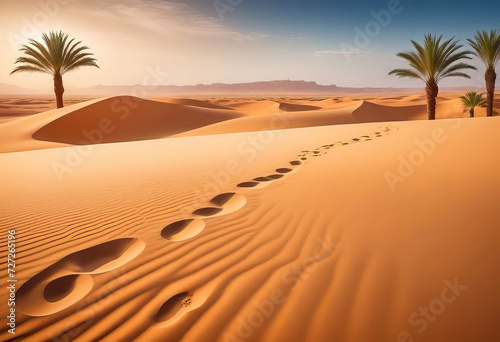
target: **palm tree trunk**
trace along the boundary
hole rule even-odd
[[[57,108],[61,108],[64,107],[63,102],[63,95],[65,90],[63,84],[62,77],[60,74],[56,74],[55,76],[54,74],[54,91],[56,96]]]
[[[434,80],[427,82],[426,89],[427,100],[428,118],[430,120],[435,120],[436,102],[436,98],[438,94],[439,90],[439,89]]]
[[[493,111],[494,95],[496,78],[496,74],[495,69],[491,68],[486,71],[485,76],[487,95],[487,116],[493,116]]]
[[[470,111],[470,117],[473,118],[474,116],[474,108],[471,108]]]

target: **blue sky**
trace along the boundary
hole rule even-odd
[[[70,0],[42,25],[35,25],[37,30],[27,33],[24,25],[42,11],[39,0],[25,0],[21,3],[6,5],[0,27],[4,33],[5,60],[13,61],[18,54],[16,43],[12,43],[12,36],[17,37],[16,42],[39,37],[41,33],[53,29],[62,29],[89,45],[99,61],[102,69],[77,72],[67,78],[71,86],[86,86],[96,84],[140,84],[148,68],[159,68],[169,74],[159,83],[180,85],[221,82],[230,83],[282,79],[298,79],[342,86],[400,87],[419,86],[419,82],[414,80],[402,80],[386,75],[392,68],[405,67],[404,62],[394,55],[398,52],[411,48],[410,39],[421,41],[425,33],[431,33],[450,37],[455,36],[465,44],[465,39],[482,29],[499,29],[500,2],[479,0],[474,1],[410,0],[351,0],[150,0]],[[8,76],[12,63],[1,63],[0,68],[0,82],[22,85],[29,79],[34,86],[44,86],[44,76]],[[483,83],[483,69],[480,63],[474,62],[481,72],[472,72],[473,80],[457,79],[446,80],[442,85],[466,85],[477,86]],[[378,24],[372,13],[381,13],[384,25]],[[395,10],[388,21],[387,10],[391,4]],[[341,52],[354,47],[355,53],[346,55]]]
[[[387,9],[389,1],[385,0],[366,1],[358,0],[244,0],[231,12],[226,12],[224,20],[229,25],[243,30],[260,32],[276,37],[301,37],[319,49],[335,49],[343,42],[350,43],[356,35],[354,28],[358,27],[363,30],[368,22],[373,21],[372,11],[377,13]],[[381,28],[380,34],[372,38],[370,49],[380,51],[397,51],[409,47],[409,39],[421,39],[424,34],[430,33],[463,39],[470,37],[476,30],[498,28],[500,13],[500,1],[483,1],[400,0],[401,13],[391,15],[389,26]],[[207,15],[214,14],[213,6],[206,6],[211,1],[191,1],[207,11]]]
[[[240,5],[234,7],[233,12],[226,12],[224,19],[229,25],[248,30],[264,30],[269,33],[292,32],[310,33],[322,38],[327,38],[333,34],[341,34],[355,26],[364,26],[367,22],[373,20],[370,11],[378,12],[387,8],[390,1],[386,0],[270,0],[242,0]],[[498,18],[500,14],[500,3],[492,0],[487,1],[483,0],[468,1],[460,0],[451,1],[435,0],[399,0],[400,6],[404,9],[398,14],[393,16],[393,20],[387,30],[406,40],[405,35],[415,34],[419,35],[432,31],[439,33],[457,35],[462,34],[467,35],[478,29],[488,29],[498,25]],[[189,1],[182,1],[189,3],[203,11],[208,15],[216,15],[212,1]]]

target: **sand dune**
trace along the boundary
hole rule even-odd
[[[232,110],[232,108],[227,106],[223,106],[212,103],[210,101],[202,100],[191,99],[181,98],[153,98],[151,100],[176,104],[180,105],[207,108],[215,109]]]
[[[280,102],[279,105],[279,109],[290,112],[308,111],[312,111],[322,109],[322,107],[300,104],[292,103]]]
[[[284,129],[318,126],[355,123],[356,122],[352,114],[356,109],[360,108],[361,104],[359,103],[350,107],[330,110],[322,110],[294,112],[289,113],[280,111],[273,114],[265,114],[249,116],[212,125],[182,133],[176,136],[191,136],[243,132]]]
[[[250,115],[254,115],[276,113],[281,112],[279,108],[280,104],[278,102],[271,100],[251,100],[247,101],[235,101],[227,105],[227,106],[231,107],[240,112]]]
[[[388,104],[388,99],[377,99],[372,102],[364,100],[350,99],[344,101],[328,100],[319,101],[324,104],[313,111],[306,110],[290,113],[279,111],[269,114],[261,114],[257,116],[249,116],[205,126],[201,128],[188,131],[175,136],[191,136],[217,134],[295,128],[331,125],[376,122],[418,120],[427,120],[427,104],[412,104],[406,101],[407,96],[400,96],[404,101],[390,99]],[[437,119],[462,118],[470,116],[464,110],[460,99],[455,98],[450,100],[443,98],[437,106]],[[476,108],[476,117],[486,116],[485,109]],[[252,105],[257,107],[257,102]],[[306,109],[306,105],[300,108]]]
[[[422,119],[426,118],[426,106],[406,106],[402,107],[382,105],[366,101],[364,101],[360,107],[353,111],[352,116],[356,122],[390,121],[401,121]]]
[[[364,97],[346,97],[324,98],[320,97],[244,98],[203,98],[197,99],[175,98],[159,98],[154,100],[142,100],[132,97],[120,97],[92,100],[57,110],[46,112],[33,116],[0,123],[0,152],[10,152],[78,145],[122,142],[163,138],[230,133],[371,122],[418,120],[427,120],[427,111],[425,95],[419,94],[399,94],[394,96]],[[458,94],[445,94],[438,97],[437,119],[469,117],[464,111]],[[486,109],[476,109],[476,117],[486,116]],[[500,99],[496,99],[496,105],[500,105]]]
[[[229,133],[257,131],[266,130],[321,126],[344,124],[375,122],[415,120],[423,120],[427,118],[427,113],[426,106],[389,106],[381,105],[365,101],[351,102],[349,107],[342,106],[342,108],[336,109],[326,109],[311,111],[303,111],[291,113],[286,113],[280,112],[273,114],[262,114],[258,116],[250,116],[206,126],[201,128],[179,134],[178,136],[190,136]],[[447,109],[446,114],[450,116],[457,112],[447,103],[441,106]]]
[[[0,124],[0,152],[8,152],[75,145],[82,145],[155,139],[165,137],[229,119],[240,117],[245,115],[232,110],[223,110],[204,108],[146,100],[128,96],[122,96],[88,101],[79,104]]]
[[[114,97],[94,103],[81,110],[77,110],[61,117],[36,131],[33,135],[36,140],[52,141],[73,144],[88,144],[89,139],[92,143],[92,136],[101,143],[132,141],[153,139],[168,136],[210,124],[242,116],[232,111],[224,111],[151,101],[132,97]],[[93,127],[99,128],[100,132],[87,130]]]
[[[250,115],[263,114],[269,114],[283,112],[289,112],[310,111],[319,110],[325,108],[322,106],[317,106],[310,103],[314,101],[299,101],[287,102],[282,100],[276,99],[252,99],[245,101],[231,101],[233,102],[226,105],[234,108],[239,111]]]
[[[0,179],[5,201],[1,208],[0,231],[4,239],[7,229],[16,229],[18,273],[18,323],[16,339],[26,341],[65,340],[92,341],[391,341],[407,335],[417,341],[499,341],[500,333],[493,323],[500,317],[499,279],[493,275],[500,267],[498,247],[500,219],[497,208],[500,203],[498,170],[500,159],[496,154],[483,153],[500,143],[499,118],[356,124],[155,140],[96,145],[71,172],[61,174],[52,166],[67,163],[68,156],[80,153],[79,146],[0,155]],[[11,339],[4,324],[0,331],[0,340]],[[6,283],[5,262],[0,277]],[[420,308],[426,309],[431,318],[421,315]],[[5,290],[0,299],[7,302]],[[5,304],[0,313],[7,316]]]

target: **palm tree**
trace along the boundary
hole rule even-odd
[[[486,65],[485,77],[487,94],[487,116],[493,116],[493,106],[496,77],[495,66],[500,59],[500,32],[496,30],[491,30],[488,35],[488,31],[477,31],[477,32],[473,39],[468,39],[469,43],[474,50],[474,54]]]
[[[65,73],[83,66],[94,66],[99,68],[92,54],[84,51],[90,48],[84,46],[80,46],[81,42],[74,43],[75,38],[68,41],[68,35],[62,32],[54,32],[52,31],[47,34],[43,34],[44,45],[30,38],[28,45],[23,45],[20,51],[24,52],[24,56],[17,58],[15,64],[20,63],[11,73],[12,74],[19,72],[39,72],[52,74],[54,82],[54,91],[56,96],[57,108],[63,107],[63,97],[64,89],[62,77]]]
[[[473,53],[469,51],[459,51],[463,46],[452,38],[441,43],[442,36],[438,37],[429,34],[424,37],[424,42],[423,46],[412,40],[411,41],[416,51],[409,51],[398,53],[397,56],[406,60],[411,68],[409,69],[394,69],[388,75],[395,75],[401,78],[405,77],[423,80],[426,84],[428,119],[435,120],[436,98],[439,91],[438,82],[447,77],[461,77],[470,78],[470,76],[462,72],[467,69],[478,70],[474,67],[464,62],[457,62],[464,59],[472,59],[468,56]]]
[[[470,117],[473,118],[474,116],[474,111],[475,107],[478,107],[483,108],[487,107],[487,102],[485,98],[483,98],[483,93],[478,93],[475,91],[469,91],[471,92],[466,92],[465,96],[460,97],[464,106],[466,112],[468,110],[470,114]]]

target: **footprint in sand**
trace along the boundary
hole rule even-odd
[[[192,212],[194,217],[174,222],[166,226],[161,232],[161,236],[165,239],[171,241],[181,241],[189,239],[199,234],[205,227],[205,222],[202,218],[210,218],[230,214],[240,209],[247,204],[247,200],[244,195],[231,192],[219,195],[210,200],[209,206],[200,208]],[[372,140],[370,136],[365,135],[358,138],[354,138],[349,142],[338,141],[338,142],[324,145],[319,148],[312,150],[304,150],[296,157],[301,159],[288,162],[292,166],[302,166],[309,156],[320,157],[328,152],[324,151],[336,146],[343,146],[359,142]],[[249,181],[239,183],[236,187],[246,189],[261,189],[266,187],[271,183],[284,177],[284,175],[296,172],[298,168],[289,168],[283,167],[275,170],[277,174],[257,177]],[[376,136],[382,136],[382,132],[375,132]],[[387,132],[391,129],[387,128],[383,132]]]
[[[209,202],[217,207],[211,209],[218,209],[216,212],[215,210],[210,213],[206,213],[201,216],[210,217],[214,217],[226,215],[230,214],[244,207],[247,203],[247,199],[244,195],[236,193],[231,192],[218,195],[211,199]],[[199,209],[193,212],[194,215],[200,215],[199,211],[203,209]]]
[[[267,177],[259,177],[252,179],[257,182],[264,182],[271,181],[274,179]]]
[[[260,185],[260,183],[255,181],[251,182],[244,182],[237,185],[237,187],[244,188],[254,188]]]
[[[237,184],[237,187],[242,188],[261,189],[266,187],[270,185],[272,182],[284,177],[284,175],[280,174],[272,174],[272,175],[257,177],[253,179],[250,181],[244,182]]]
[[[299,166],[304,164],[304,162],[308,160],[307,156],[316,157],[320,157],[328,153],[327,150],[329,150],[337,145],[342,146],[348,145],[354,142],[368,141],[372,138],[368,136],[361,136],[366,140],[361,140],[361,138],[353,138],[351,142],[342,142],[342,141],[330,144],[324,145],[314,150],[305,150],[301,151],[301,153],[297,155],[298,160],[291,161],[288,163],[292,166]],[[294,172],[298,169],[284,168],[276,168],[277,175],[273,175],[253,178],[251,181],[243,182],[237,185],[237,187],[242,188],[246,188],[261,189],[267,186],[272,181],[283,177],[284,174],[289,174]]]
[[[223,211],[223,209],[222,208],[210,207],[204,207],[206,208],[201,208],[194,211],[193,214],[195,215],[202,216],[206,217],[213,216]]]
[[[145,244],[142,240],[134,238],[123,238],[108,242],[73,253],[65,257],[36,275],[23,284],[16,293],[18,309],[29,316],[46,316],[63,310],[74,304],[86,296],[92,289],[94,284],[92,275],[109,272],[124,265],[139,255],[145,249]]]
[[[270,175],[266,177],[270,179],[272,180],[275,180],[280,179],[284,177],[284,175],[280,174],[273,174],[275,175]]]
[[[192,302],[191,296],[193,295],[188,292],[184,292],[173,296],[166,301],[160,308],[154,317],[157,322],[167,322],[172,321],[172,318],[176,316],[180,316],[179,313],[185,308],[189,307]]]
[[[207,284],[193,291],[185,290],[182,292],[174,295],[165,293],[166,294],[160,293],[159,296],[165,296],[166,299],[157,310],[156,314],[153,316],[158,325],[162,327],[167,327],[177,322],[188,313],[197,309],[205,303],[214,290],[214,284]]]
[[[244,207],[247,202],[247,198],[241,194],[230,192],[218,195],[210,200],[210,206],[197,209],[192,214],[197,218],[186,219],[174,222],[168,225],[161,231],[161,235],[164,239],[177,242],[186,240],[192,238],[202,232],[206,224],[201,218],[208,218],[221,216],[230,214]]]
[[[175,323],[188,312],[194,310],[203,304],[206,299],[201,298],[190,292],[182,292],[167,299],[159,309],[154,317],[158,323],[164,326],[168,326]],[[214,217],[230,214],[240,209],[246,205],[247,200],[244,195],[231,192],[222,194],[216,196],[210,200],[210,206],[197,209],[192,214],[196,217],[201,217],[205,218]],[[189,239],[199,234],[205,227],[205,220],[198,218],[190,218],[171,223],[162,230],[161,235],[164,239],[171,241],[181,241]],[[276,169],[277,174],[265,176],[257,177],[250,181],[240,183],[236,187],[257,189],[265,187],[273,181],[283,178],[285,174],[289,174],[295,172],[298,168],[287,168],[286,167]],[[288,162],[292,166],[300,166],[307,160],[307,156],[312,156],[319,157],[328,152],[325,151],[338,145],[343,146],[362,141],[361,138],[366,141],[372,140],[370,136],[362,136],[359,138],[353,138],[351,142],[338,142],[333,144],[325,145],[312,151],[304,150],[296,157],[301,159]],[[382,136],[380,132],[375,132],[376,136]],[[65,281],[70,283],[74,279],[70,279]]]
[[[228,192],[216,196],[210,200],[210,206],[197,209],[192,214],[197,218],[190,218],[174,222],[162,229],[161,236],[165,239],[171,241],[181,241],[189,239],[201,233],[205,227],[205,222],[201,218],[215,217],[230,214],[244,207],[247,202],[247,198],[243,195],[232,192]],[[247,188],[258,189],[266,187],[270,183],[284,177],[284,174],[292,173],[295,169],[287,168],[276,169],[277,174],[261,177],[256,177],[251,181],[238,184],[237,187],[242,188]],[[302,165],[302,161],[290,161],[290,165]]]
[[[291,173],[298,169],[292,169],[283,167],[283,168],[276,169],[277,174],[261,177],[255,177],[252,181],[248,182],[244,182],[237,185],[237,187],[242,188],[246,188],[261,189],[267,186],[273,181],[283,178],[285,174]],[[296,160],[290,162],[290,166],[291,165],[297,166],[303,163],[300,161]],[[302,158],[300,159],[304,160],[307,158]]]
[[[374,136],[365,135],[358,137],[353,138],[349,141],[339,141],[335,143],[324,145],[320,147],[313,150],[304,150],[296,157],[301,160],[296,161],[300,162],[308,159],[305,157],[319,157],[324,155],[328,153],[327,151],[335,147],[340,147],[361,142],[366,142],[371,141],[375,138],[382,137],[383,132],[379,131],[378,132],[374,132]],[[382,130],[386,135],[390,134],[391,128],[387,127]],[[294,167],[301,164],[290,162]],[[382,127],[379,128],[382,129]]]
[[[293,172],[294,170],[295,169],[285,168],[279,168],[275,170],[277,173],[284,174],[288,174]],[[283,175],[280,176],[283,177]]]
[[[186,220],[177,221],[166,226],[161,232],[161,236],[165,239],[171,241],[181,241],[189,239],[199,234],[205,227],[205,221],[198,219],[184,219]]]

